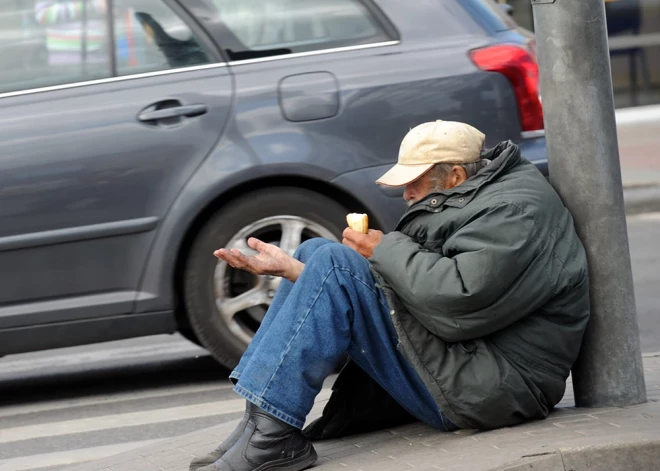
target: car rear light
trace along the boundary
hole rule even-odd
[[[481,70],[500,73],[507,77],[513,86],[518,105],[523,131],[531,131],[540,130],[544,128],[542,106],[539,91],[539,73],[533,41],[528,49],[517,45],[496,45],[470,51],[470,58]]]

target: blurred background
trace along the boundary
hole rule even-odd
[[[660,103],[660,0],[605,0],[615,100],[615,105],[619,107],[640,106]],[[512,8],[511,15],[518,24],[532,31],[534,30],[531,2],[523,0],[498,0],[499,4],[508,5]]]
[[[245,406],[232,392],[227,376],[261,322],[276,289],[278,280],[252,277],[216,262],[211,251],[222,246],[245,249],[247,237],[257,236],[292,253],[302,241],[315,236],[338,238],[347,212],[368,212],[373,227],[391,231],[405,207],[398,191],[377,188],[372,182],[394,163],[400,140],[410,127],[435,118],[467,121],[485,131],[489,146],[509,138],[521,146],[524,155],[548,175],[530,0],[0,0],[0,471],[56,471],[238,418]],[[660,0],[605,0],[623,181],[642,349],[647,357],[660,354]]]

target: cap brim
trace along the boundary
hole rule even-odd
[[[436,164],[430,163],[432,164],[410,165],[405,165],[397,164],[375,182],[378,184],[393,187],[398,187],[407,185],[418,179],[431,169]]]

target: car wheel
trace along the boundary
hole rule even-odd
[[[235,269],[212,255],[219,248],[236,248],[246,253],[254,253],[247,245],[248,237],[256,237],[265,242],[276,244],[291,255],[303,241],[319,236],[338,241],[345,226],[346,209],[331,199],[308,190],[292,188],[275,188],[246,195],[224,207],[210,217],[194,241],[186,263],[184,275],[184,299],[189,322],[198,339],[220,363],[231,369],[236,365],[260,324],[282,279],[276,277],[256,276],[244,271]]]

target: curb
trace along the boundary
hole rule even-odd
[[[627,443],[617,443],[570,448],[561,448],[556,451],[534,456],[523,456],[521,461],[492,469],[492,471],[526,471],[530,470],[539,471],[586,471],[590,470],[605,471],[656,471],[660,462],[660,440],[641,440]]]
[[[624,202],[626,215],[633,215],[643,213],[660,211],[660,183],[652,183],[654,184],[632,185],[624,187]]]

